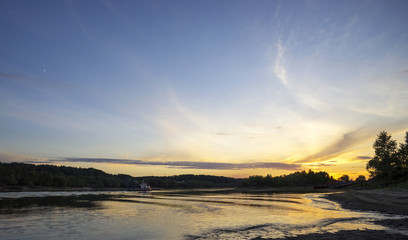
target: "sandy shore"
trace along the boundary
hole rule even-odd
[[[329,200],[335,201],[341,204],[343,208],[355,210],[370,211],[378,211],[376,212],[395,214],[408,215],[408,189],[389,190],[391,189],[376,189],[374,190],[353,190],[337,193],[326,195]]]
[[[388,189],[377,189],[373,190],[351,190],[327,195],[326,198],[330,200],[335,201],[341,204],[343,208],[364,211],[373,211],[390,214],[406,215],[407,218],[403,219],[387,219],[374,221],[375,223],[389,228],[393,230],[401,230],[406,231],[408,228],[408,190],[404,189],[392,190]],[[408,239],[408,236],[396,233],[389,232],[382,230],[344,230],[334,233],[316,233],[284,238],[281,239],[313,240],[314,239],[320,240],[325,239],[332,240],[349,239],[358,240],[369,239],[380,240],[391,239],[404,240]],[[263,238],[259,237],[251,240],[268,240],[268,238]]]
[[[349,239],[356,240],[387,240],[391,239],[396,240],[406,240],[408,236],[405,235],[388,233],[382,230],[344,230],[334,233],[323,233],[321,234],[317,233],[313,234],[301,235],[295,237],[291,237],[275,239],[273,240],[327,240],[345,240]],[[271,240],[273,239],[257,237],[259,238],[254,238],[251,240]]]

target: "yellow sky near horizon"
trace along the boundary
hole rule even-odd
[[[336,179],[345,174],[349,175],[353,180],[360,175],[370,177],[365,167],[367,163],[373,155],[372,145],[376,137],[368,139],[353,141],[352,145],[344,144],[344,140],[337,141],[327,144],[327,146],[311,155],[307,156],[294,155],[281,161],[264,159],[256,161],[234,161],[229,158],[221,159],[218,161],[210,161],[206,158],[202,158],[198,161],[180,160],[176,161],[170,158],[158,158],[138,160],[140,162],[133,162],[132,158],[101,158],[74,158],[73,162],[68,158],[64,159],[52,158],[42,158],[18,154],[14,154],[0,151],[0,161],[7,162],[25,162],[39,164],[51,164],[85,168],[96,168],[112,174],[128,174],[132,176],[168,176],[184,174],[201,174],[232,177],[237,178],[243,178],[254,175],[267,175],[278,176],[304,170],[323,171],[327,172]],[[404,141],[405,131],[399,131],[393,134],[393,138],[399,142]],[[258,167],[250,164],[265,164],[268,163],[273,164],[266,166],[262,165]],[[332,149],[342,145],[346,145],[346,149],[341,148]],[[230,166],[232,162],[237,165]],[[280,163],[287,165],[275,165]]]
[[[209,4],[205,1],[160,1],[109,1],[79,1],[74,4],[58,1],[45,5],[30,1],[4,1],[0,13],[4,24],[0,24],[0,161],[13,161],[69,165],[79,167],[93,167],[111,173],[125,173],[133,176],[189,174],[206,174],[235,177],[270,174],[274,176],[307,169],[328,171],[334,178],[346,173],[353,178],[361,174],[368,176],[364,166],[373,155],[372,143],[379,132],[386,130],[400,143],[408,125],[408,68],[407,1],[339,1],[334,4],[329,1],[219,1]]]

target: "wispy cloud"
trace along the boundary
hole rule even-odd
[[[305,163],[325,161],[340,155],[347,151],[349,151],[357,144],[372,138],[373,133],[366,128],[362,128],[351,132],[345,133],[342,138],[337,141],[333,144],[312,155],[308,156],[295,162],[298,163]]]
[[[368,156],[356,156],[355,159],[358,160],[365,160],[372,159],[372,157]]]
[[[68,10],[69,13],[72,18],[77,24],[79,28],[83,34],[89,41],[90,42],[94,44],[97,44],[97,41],[96,41],[94,36],[92,35],[90,30],[85,25],[78,12],[75,7],[73,2],[69,1],[64,2],[66,3]]]
[[[26,155],[11,153],[0,149],[0,162],[20,162],[31,163],[29,162],[38,163],[50,163],[44,158],[38,158],[30,157]]]
[[[329,160],[343,155],[352,153],[358,147],[363,144],[365,149],[369,149],[370,145],[369,143],[374,141],[376,136],[381,130],[385,130],[392,134],[397,133],[397,134],[406,131],[406,125],[408,122],[408,118],[403,120],[393,121],[385,121],[381,124],[368,125],[364,127],[345,133],[342,137],[330,145],[322,149],[316,153],[300,159],[294,162],[297,163],[305,163],[320,162]],[[353,157],[348,160],[364,160],[371,159],[371,157],[363,155]]]
[[[216,135],[227,136],[231,135],[232,134],[221,132],[217,132]]]
[[[223,170],[231,170],[254,169],[262,169],[260,168],[268,169],[291,170],[300,170],[300,164],[291,164],[275,162],[262,162],[240,163],[211,162],[193,161],[155,161],[137,160],[121,159],[99,158],[65,158],[63,159],[51,159],[47,161],[50,163],[59,163],[61,164],[65,162],[86,163],[109,163],[131,165],[139,165],[162,166],[172,168],[188,169]],[[32,163],[37,163],[34,161],[26,160]],[[40,163],[44,163],[44,161],[40,161]]]
[[[286,69],[283,62],[284,62],[284,57],[285,49],[283,45],[281,40],[279,40],[277,44],[277,52],[274,63],[273,68],[274,75],[285,85],[289,84],[288,83],[287,75],[286,73]]]
[[[36,79],[30,76],[19,74],[15,74],[3,72],[0,72],[0,79],[4,79],[17,80],[33,80]]]
[[[43,94],[50,94],[46,91],[54,91],[57,89],[64,89],[65,92],[68,88],[71,89],[75,86],[71,83],[66,83],[61,81],[57,79],[50,79],[43,76],[37,75],[23,74],[0,71],[0,82],[3,81],[20,84],[24,86],[40,92]]]

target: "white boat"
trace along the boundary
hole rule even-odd
[[[140,185],[140,190],[143,191],[151,191],[152,190],[151,187],[144,182],[143,181]]]
[[[138,186],[137,182],[134,182],[130,183],[127,189],[129,191],[150,191],[152,190],[150,186],[146,183],[144,181],[139,185]]]

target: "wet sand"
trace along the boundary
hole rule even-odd
[[[374,190],[351,190],[327,195],[326,198],[341,204],[343,208],[362,211],[372,211],[389,214],[403,215],[407,218],[399,219],[387,219],[374,221],[375,223],[397,231],[408,231],[408,190],[404,189],[393,190],[387,189],[376,189]],[[324,239],[334,240],[347,239],[359,240],[368,239],[376,239],[380,240],[389,239],[408,239],[408,236],[393,232],[381,230],[363,230],[358,229],[354,230],[342,230],[335,233],[316,233],[303,235],[299,235],[295,237],[279,238],[280,239],[290,239],[307,240],[315,239],[319,240]],[[267,240],[270,238],[264,238],[258,237],[251,240]]]
[[[408,189],[389,190],[391,189],[377,189],[375,190],[353,190],[337,193],[327,195],[327,199],[337,202],[341,204],[343,208],[355,210],[368,211],[373,211],[392,214],[408,215]]]
[[[405,235],[388,233],[382,230],[342,230],[335,233],[325,233],[319,234],[319,233],[303,235],[299,235],[295,237],[289,237],[285,238],[273,239],[274,240],[295,240],[293,239],[300,240],[342,240],[346,239],[359,240],[386,240],[390,239],[401,240],[406,240],[408,236]],[[269,238],[264,238],[258,237],[251,240],[273,240]]]

